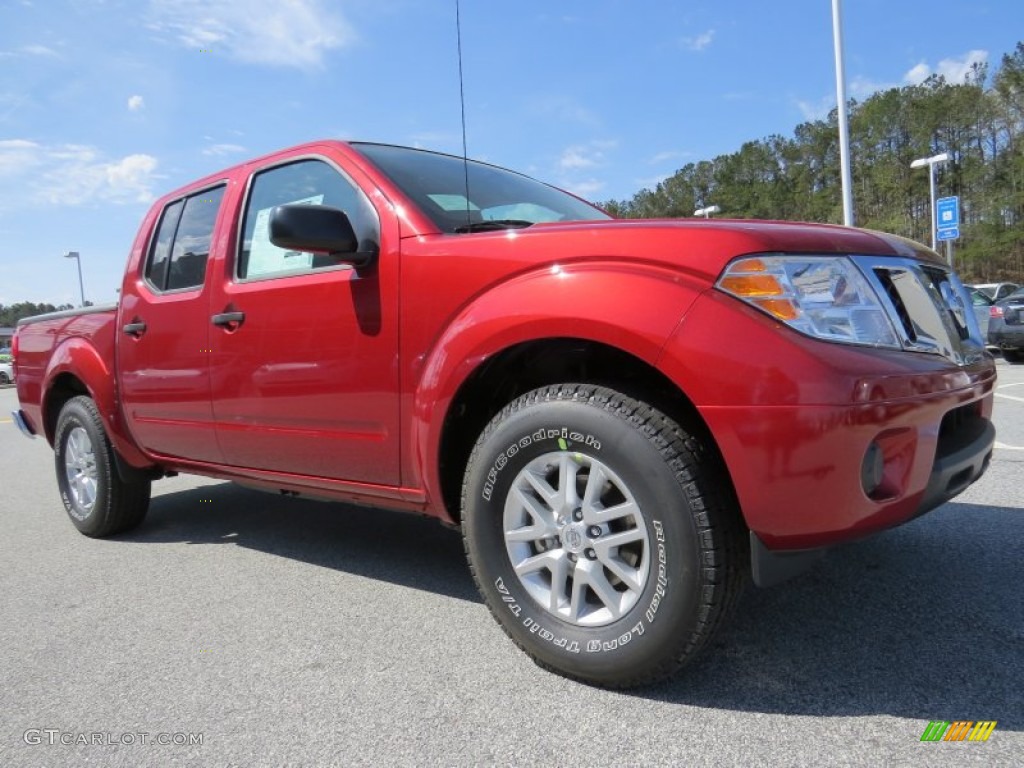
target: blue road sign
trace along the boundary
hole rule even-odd
[[[953,196],[951,197],[941,198],[936,201],[936,228],[940,230],[950,228],[958,228],[960,223],[959,206],[959,196]]]
[[[959,238],[960,233],[958,227],[945,227],[937,230],[936,236],[938,241],[953,240]]]

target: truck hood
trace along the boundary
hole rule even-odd
[[[869,230],[822,224],[746,220],[657,219],[653,220],[618,220],[535,224],[529,228],[455,235],[436,235],[443,240],[443,247],[431,236],[434,247],[456,258],[497,258],[503,261],[521,261],[523,266],[592,259],[642,261],[659,263],[679,269],[704,282],[713,283],[730,260],[740,256],[759,253],[838,254],[903,257],[941,265],[945,263],[937,254],[921,244],[898,236]]]

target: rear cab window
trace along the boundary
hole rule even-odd
[[[153,290],[159,293],[200,288],[204,282],[212,237],[226,186],[222,184],[170,203],[164,208],[150,247],[144,274],[147,282]]]

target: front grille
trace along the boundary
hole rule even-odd
[[[904,258],[854,257],[855,262],[875,289],[900,339],[902,347],[909,351],[938,355],[965,366],[984,358],[984,344],[967,292],[954,273],[942,267]]]
[[[875,268],[874,273],[890,301],[898,317],[900,323],[907,337],[912,341],[916,341],[917,337],[914,329],[914,325],[898,293],[888,270],[881,268]]]

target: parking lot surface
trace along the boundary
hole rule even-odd
[[[591,765],[950,765],[1007,766],[1024,764],[1024,602],[1020,595],[1024,566],[1024,367],[1000,362],[995,414],[999,442],[988,475],[953,502],[901,528],[833,551],[808,574],[771,590],[748,589],[731,624],[699,662],[669,683],[622,694],[589,688],[541,671],[507,641],[479,599],[464,561],[459,535],[430,520],[384,511],[289,499],[192,476],[159,481],[147,522],[131,534],[97,542],[75,532],[58,501],[51,451],[43,440],[27,441],[8,420],[17,400],[12,388],[0,389],[0,765]],[[920,736],[931,720],[999,721],[986,743],[923,743]]]

